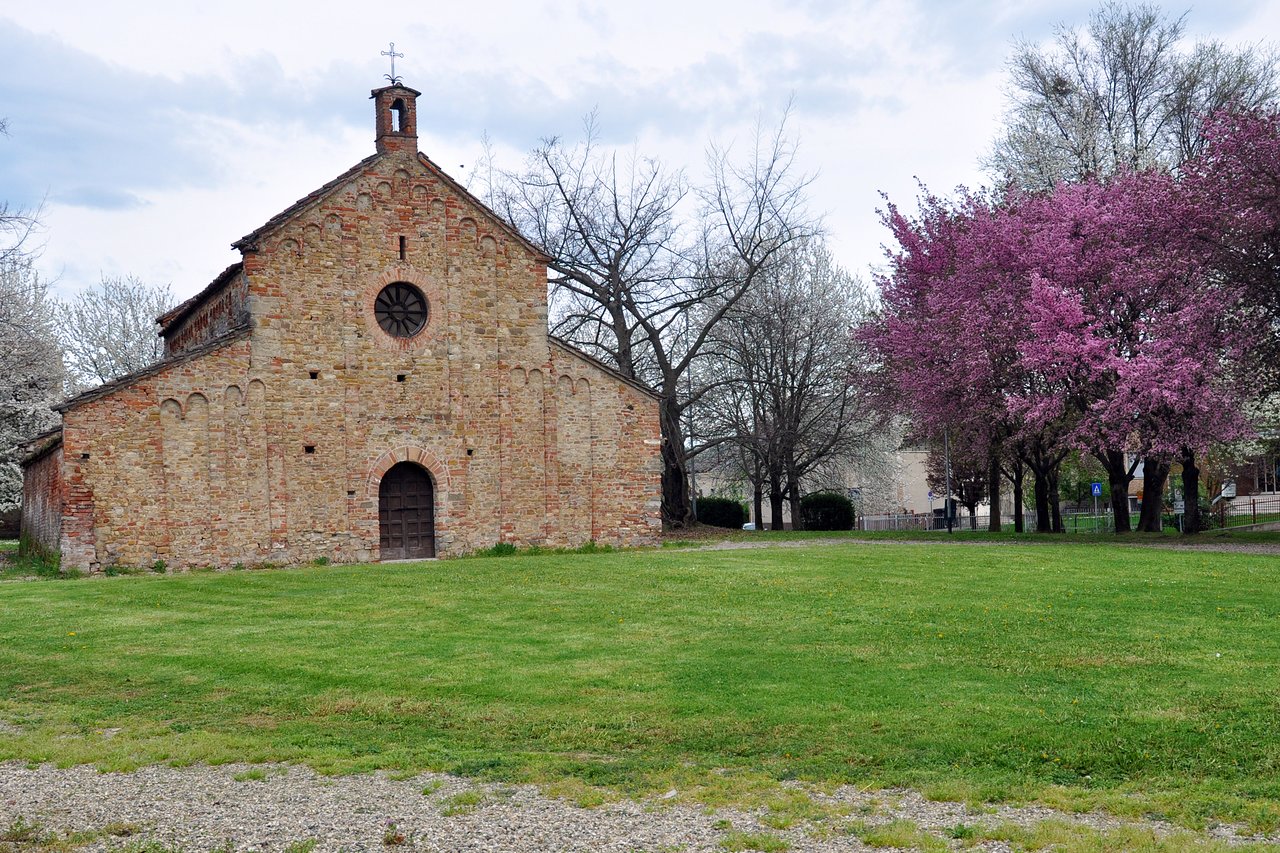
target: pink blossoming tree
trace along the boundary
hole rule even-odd
[[[1206,168],[1184,181],[1162,172],[1125,173],[1108,180],[1060,185],[1045,195],[1000,197],[963,192],[951,204],[927,195],[914,219],[890,205],[884,217],[898,244],[882,281],[883,322],[862,332],[880,355],[884,382],[898,405],[926,436],[949,430],[972,437],[991,461],[992,478],[998,480],[1000,457],[1015,454],[1034,474],[1038,530],[1061,529],[1055,495],[1058,464],[1072,448],[1092,453],[1108,472],[1117,532],[1130,530],[1127,495],[1138,457],[1146,459],[1146,499],[1139,529],[1158,529],[1164,480],[1175,458],[1193,467],[1196,451],[1246,435],[1245,402],[1254,391],[1260,327],[1240,276],[1226,271],[1226,260],[1260,262],[1222,236],[1241,202],[1227,200],[1222,177]],[[1210,152],[1222,173],[1239,175],[1243,164],[1225,155],[1231,149],[1215,137]],[[1278,217],[1249,226],[1276,236]],[[1258,240],[1253,236],[1242,243],[1256,253]]]

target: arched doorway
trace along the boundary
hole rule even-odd
[[[429,473],[419,465],[409,462],[400,462],[389,469],[382,478],[379,487],[379,520],[381,560],[435,557],[434,498],[434,487]]]

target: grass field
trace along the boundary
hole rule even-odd
[[[591,799],[593,787],[639,795],[673,788],[710,803],[745,800],[783,779],[917,787],[934,798],[1036,800],[1067,808],[1104,807],[1121,814],[1159,814],[1192,827],[1217,817],[1268,829],[1280,825],[1280,562],[1275,557],[1074,544],[852,544],[715,552],[663,551],[467,559],[442,562],[0,584],[0,759],[92,763],[115,770],[155,762],[300,761],[325,771],[444,769],[482,777],[535,781]]]

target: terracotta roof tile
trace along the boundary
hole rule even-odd
[[[372,154],[349,169],[302,198],[269,219],[263,225],[231,244],[233,248],[243,251],[252,249],[258,240],[275,229],[305,208],[317,202],[336,188],[361,172],[382,154]]]
[[[83,403],[102,398],[143,378],[157,374],[172,366],[186,362],[221,348],[248,335],[251,327],[249,323],[245,322],[230,329],[225,333],[205,343],[177,355],[163,359],[147,367],[122,376],[73,397],[53,407],[54,411],[63,413]]]
[[[656,399],[661,401],[661,396],[659,392],[640,381],[629,377],[613,367],[579,349],[563,339],[549,334],[548,339],[550,343],[558,346],[569,354],[591,364],[606,373]]]

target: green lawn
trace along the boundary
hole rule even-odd
[[[153,762],[302,761],[324,771],[443,769],[482,776],[644,793],[675,787],[703,800],[740,799],[781,779],[915,786],[938,798],[1042,800],[1055,805],[1163,814],[1189,825],[1217,816],[1271,828],[1280,823],[1280,561],[1274,557],[1075,544],[854,544],[714,552],[664,551],[471,559],[412,564],[0,583],[0,758],[130,767]]]

